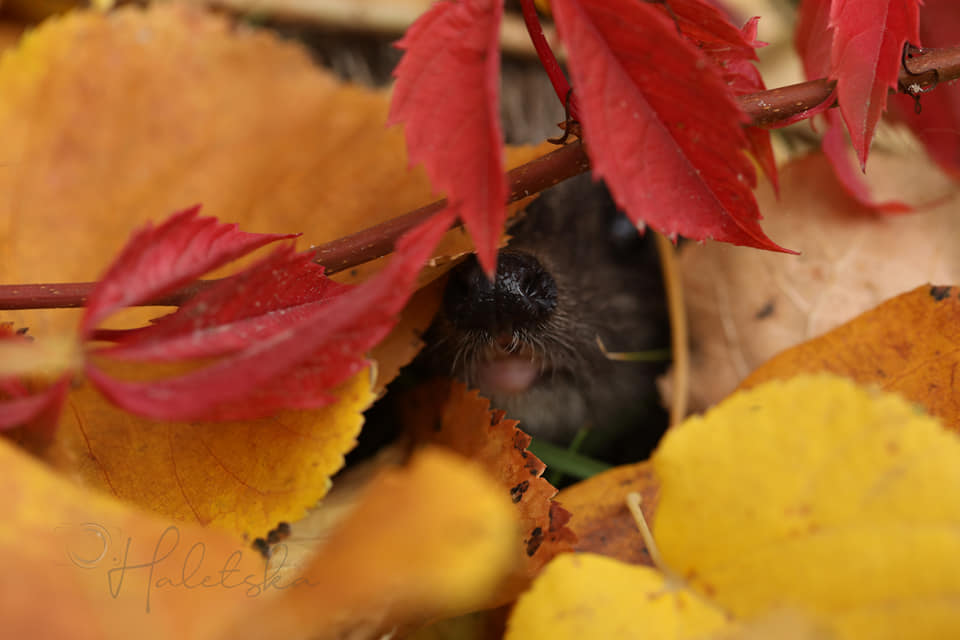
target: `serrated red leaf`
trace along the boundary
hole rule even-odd
[[[848,153],[849,144],[842,128],[840,115],[835,109],[825,114],[827,128],[822,139],[822,148],[832,167],[834,174],[849,195],[866,208],[882,213],[904,213],[913,210],[908,204],[895,200],[883,202],[878,202],[870,192],[861,172],[857,171]]]
[[[835,90],[826,101],[816,108],[805,113],[805,117],[824,113],[826,128],[822,140],[822,147],[838,180],[849,195],[865,207],[882,213],[897,213],[909,211],[910,207],[902,202],[894,201],[879,203],[873,198],[861,173],[856,171],[847,153],[848,141],[842,130],[840,114],[836,110],[828,111],[827,106],[835,101],[837,92]],[[831,0],[805,0],[800,8],[795,37],[795,44],[802,61],[806,79],[811,80],[827,76],[830,72],[833,33],[830,26]]]
[[[240,232],[234,224],[221,224],[213,217],[197,218],[201,206],[197,205],[174,215],[158,226],[148,224],[133,235],[108,269],[91,294],[81,323],[81,336],[86,338],[102,320],[120,308],[138,304],[173,291],[205,273],[267,244],[296,236],[296,234],[259,234]]]
[[[829,28],[829,20],[831,0],[806,0],[800,5],[794,39],[795,45],[803,65],[805,78],[809,80],[819,79],[827,76],[830,70],[830,53],[832,46],[832,32]],[[777,128],[789,125],[808,118],[813,124],[813,118],[827,111],[836,101],[836,92],[834,89],[825,100],[818,105],[778,124]]]
[[[569,64],[580,103],[584,131],[595,176],[604,178],[618,204],[638,224],[645,222],[669,236],[682,235],[696,239],[712,239],[766,249],[784,250],[764,235],[758,223],[760,215],[752,190],[756,183],[755,169],[743,151],[749,146],[742,125],[746,120],[718,67],[688,39],[678,35],[675,23],[655,5],[629,0],[555,0],[552,4],[560,36],[569,51]]]
[[[876,126],[887,104],[888,91],[896,88],[903,47],[907,41],[917,42],[919,38],[919,0],[834,0],[830,12],[830,27],[834,32],[831,53],[829,77],[837,80],[839,107],[861,165],[861,170],[865,165],[869,148]]]
[[[95,337],[108,337],[118,344],[102,349],[96,353],[118,360],[166,362],[195,358],[216,357],[243,350],[255,341],[264,340],[312,311],[314,307],[349,290],[351,286],[338,283],[323,276],[324,268],[313,261],[314,254],[311,250],[297,255],[291,245],[279,248],[264,259],[242,272],[218,282],[195,296],[173,313],[158,319],[151,326],[105,334],[97,333]]]
[[[500,65],[499,30],[503,9],[502,0],[440,0],[415,22],[397,44],[405,53],[394,73],[396,78],[388,124],[404,123],[410,163],[422,162],[435,188],[445,192],[451,207],[458,212],[475,244],[479,261],[490,276],[494,272],[499,242],[506,216],[507,184],[504,176],[503,141],[499,116],[499,79]]]
[[[830,70],[830,54],[832,46],[832,33],[829,26],[831,0],[804,0],[799,7],[795,32],[794,43],[802,62],[806,80],[812,80],[826,77]]]
[[[726,12],[702,0],[670,0],[662,3],[650,2],[651,7],[658,9],[670,18],[683,34],[695,43],[700,49],[713,58],[756,60],[755,48],[763,44],[755,41],[756,32],[742,29],[738,28],[731,23]]]
[[[937,85],[935,90],[920,96],[920,113],[916,112],[915,100],[910,96],[899,94],[894,98],[896,116],[909,126],[922,142],[931,156],[942,168],[955,175],[960,175],[960,82]],[[955,0],[925,0],[920,15],[920,41],[914,44],[926,47],[954,47],[960,39],[960,4]]]
[[[767,90],[759,71],[754,65],[752,59],[741,54],[738,49],[734,49],[731,55],[719,50],[712,56],[720,63],[724,78],[736,96],[741,96]],[[779,180],[769,130],[761,127],[750,126],[746,128],[748,144],[751,152],[770,181],[775,193],[779,198]],[[741,31],[744,40],[756,46],[766,46],[766,44],[756,40],[759,18],[754,17],[748,21]]]
[[[447,209],[404,235],[398,242],[395,254],[385,269],[363,284],[320,302],[301,305],[306,309],[283,328],[210,365],[181,376],[153,382],[129,382],[112,378],[92,363],[87,363],[86,372],[91,381],[116,404],[136,414],[164,420],[232,419],[261,417],[282,408],[318,407],[330,403],[334,397],[325,392],[357,372],[365,364],[364,353],[384,337],[395,324],[397,315],[411,295],[417,274],[452,221],[454,213]]]

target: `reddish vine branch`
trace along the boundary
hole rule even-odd
[[[375,226],[316,247],[316,261],[326,267],[328,273],[335,273],[389,254],[399,236],[447,206],[446,200],[440,200]],[[800,115],[816,107],[832,96],[835,83],[825,78],[739,97],[740,104],[755,126],[771,126]],[[546,155],[518,167],[508,172],[509,202],[516,201],[591,169],[582,141],[577,140]],[[0,285],[0,310],[83,307],[95,283],[73,283],[18,285]],[[960,78],[960,46],[951,48],[917,50],[908,61],[909,71],[901,69],[900,83],[906,92],[916,95],[944,83]],[[149,305],[174,306],[181,304],[215,281],[202,280],[191,284],[170,295],[151,301]]]

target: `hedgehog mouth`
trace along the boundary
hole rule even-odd
[[[483,395],[513,395],[525,393],[541,378],[544,372],[544,363],[532,347],[525,345],[518,345],[513,341],[498,340],[492,345],[478,358],[474,374],[477,386]]]

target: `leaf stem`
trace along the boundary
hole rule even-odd
[[[579,121],[576,97],[571,94],[572,89],[549,44],[545,38],[536,8],[533,0],[520,0],[522,15],[536,53],[550,80],[557,96],[562,104],[567,105],[570,119]]]
[[[399,236],[447,206],[446,200],[441,200],[378,225],[316,247],[317,262],[327,267],[329,273],[335,273],[388,254]],[[815,108],[830,97],[836,83],[825,78],[739,97],[740,105],[751,119],[751,124],[759,126],[773,126]],[[524,198],[591,169],[582,141],[578,140],[508,172],[509,203]],[[17,284],[0,285],[0,310],[83,307],[95,283],[79,283]],[[925,49],[910,59],[910,72],[902,69],[900,75],[901,86],[923,91],[960,78],[960,46],[941,49]],[[146,304],[157,306],[177,306],[188,299],[213,281],[197,281],[169,295]]]

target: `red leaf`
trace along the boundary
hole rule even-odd
[[[954,83],[938,85],[935,90],[920,97],[921,112],[916,114],[915,101],[911,96],[899,94],[894,98],[894,109],[899,119],[908,124],[925,146],[930,154],[941,167],[955,175],[960,174],[960,83]],[[955,0],[925,0],[920,16],[920,42],[926,47],[948,47],[956,45],[960,36],[960,4]]]
[[[847,139],[843,132],[840,120],[840,115],[835,109],[825,114],[828,125],[822,140],[822,148],[830,163],[836,176],[847,193],[866,208],[883,213],[903,213],[913,210],[910,206],[900,201],[877,202],[870,192],[861,172],[857,171],[847,152],[849,147]]]
[[[806,80],[813,80],[827,76],[830,70],[830,53],[832,46],[832,33],[829,29],[829,21],[831,0],[804,0],[799,9],[795,37],[795,46],[803,64]]]
[[[296,236],[288,234],[256,234],[241,232],[232,224],[221,224],[214,218],[197,218],[201,206],[197,205],[172,216],[156,228],[149,224],[134,234],[111,265],[90,296],[81,324],[81,336],[88,337],[97,324],[118,309],[140,303],[173,291],[205,273],[269,243]]]
[[[52,435],[56,428],[59,415],[69,387],[70,380],[69,376],[65,376],[49,386],[39,391],[29,394],[24,390],[24,395],[17,395],[7,400],[0,400],[0,431],[21,427],[36,433],[45,439],[49,439]],[[9,389],[10,385],[3,385],[5,390]]]
[[[841,128],[840,115],[835,111],[827,111],[827,106],[835,101],[838,92],[834,91],[828,99],[818,107],[805,113],[811,117],[819,112],[825,112],[826,128],[822,141],[822,148],[830,163],[837,178],[849,195],[865,207],[875,211],[893,213],[909,211],[910,207],[902,202],[894,201],[879,203],[874,200],[862,176],[852,164],[847,152],[849,143]],[[830,58],[833,47],[830,26],[831,0],[805,0],[800,8],[795,39],[796,46],[803,62],[805,75],[808,80],[822,78],[830,73]]]
[[[0,378],[0,432],[21,427],[40,435],[43,440],[49,439],[55,430],[60,411],[68,390],[70,377],[64,376],[44,389],[37,391],[31,390],[30,386],[15,378]],[[29,338],[15,331],[12,323],[0,323],[0,341],[29,342]]]
[[[498,245],[506,215],[505,204],[507,193],[503,164],[502,136],[499,118],[499,28],[503,9],[501,0],[442,0],[437,2],[409,28],[397,47],[407,50],[394,73],[396,79],[388,124],[404,123],[410,163],[422,162],[435,187],[445,192],[452,208],[458,212],[474,241],[479,259],[489,276],[494,272]]]
[[[731,55],[718,51],[712,55],[721,65],[724,79],[737,97],[766,90],[765,84],[759,71],[754,65],[751,58],[736,53]],[[773,186],[774,191],[779,197],[779,186],[777,169],[772,147],[769,129],[751,126],[745,129],[750,150]],[[748,21],[741,31],[745,41],[751,42],[756,46],[765,46],[765,43],[756,42],[758,18],[755,17]],[[749,50],[753,55],[753,49]]]
[[[751,189],[756,185],[755,169],[743,151],[749,145],[741,125],[746,119],[724,81],[719,68],[688,40],[678,35],[674,22],[654,5],[630,0],[554,0],[552,5],[560,35],[569,51],[569,63],[580,104],[584,130],[595,175],[605,179],[617,202],[638,226],[642,221],[671,236],[679,234],[696,239],[711,238],[742,245],[783,250],[763,234],[758,223],[760,215]]]
[[[670,18],[685,36],[691,40],[708,55],[716,59],[730,60],[734,59],[757,60],[754,48],[761,44],[754,41],[756,33],[739,29],[731,23],[726,13],[715,6],[701,0],[670,0],[662,3],[648,3],[652,7],[657,9]]]
[[[98,332],[95,336],[113,339],[119,344],[96,352],[114,359],[144,361],[176,361],[185,359],[220,356],[239,351],[286,328],[300,318],[310,313],[314,307],[353,288],[325,278],[323,267],[313,262],[314,251],[295,254],[292,246],[283,246],[247,270],[220,281],[195,296],[175,312],[160,318],[151,326],[124,331],[113,331],[102,335]]]
[[[830,53],[832,46],[832,33],[829,29],[830,0],[806,0],[800,5],[795,36],[795,45],[803,63],[805,78],[810,81],[828,76],[830,70]],[[778,124],[777,129],[808,118],[812,124],[814,117],[827,111],[836,101],[836,92],[834,89],[825,100],[818,105]]]
[[[886,106],[888,90],[896,88],[903,47],[906,41],[918,42],[919,0],[834,0],[830,14],[830,27],[834,30],[829,77],[837,80],[837,91],[840,109],[863,170],[875,128]]]
[[[91,363],[86,368],[87,375],[112,402],[134,413],[163,420],[230,419],[259,417],[287,407],[319,407],[330,402],[333,397],[323,392],[354,374],[364,363],[364,353],[388,333],[412,292],[418,272],[452,221],[452,211],[447,209],[404,235],[398,242],[396,253],[386,268],[364,284],[321,302],[302,305],[310,308],[295,318],[281,331],[272,331],[263,339],[250,344],[247,348],[205,367],[181,376],[151,383],[119,381],[111,378]]]

